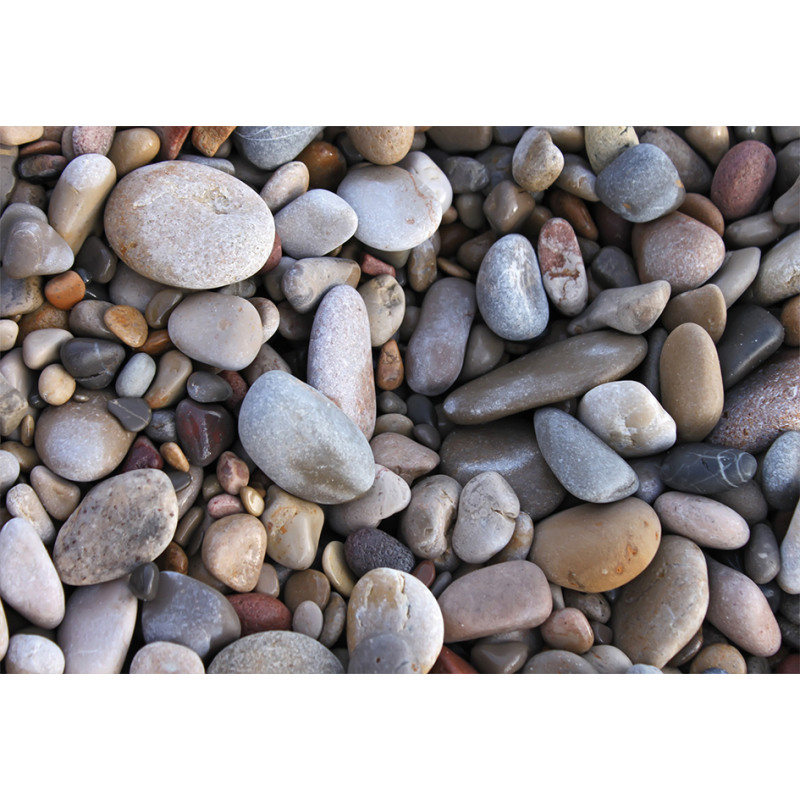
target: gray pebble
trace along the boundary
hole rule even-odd
[[[186,386],[187,393],[192,400],[201,403],[222,403],[232,395],[233,391],[231,384],[221,377],[210,372],[196,371],[189,376]]]
[[[124,397],[112,399],[108,403],[108,411],[117,418],[122,426],[128,431],[137,432],[144,430],[151,423],[152,412],[147,402],[140,397]]]
[[[800,431],[789,430],[784,432],[777,437],[765,454],[761,470],[761,482],[765,498],[772,508],[786,511],[794,509],[800,497]]]
[[[116,394],[121,397],[141,398],[146,392],[156,374],[156,362],[151,356],[145,353],[135,353],[118,373],[115,385]]]
[[[237,148],[248,161],[263,170],[272,170],[294,159],[324,128],[317,126],[238,126],[232,134]]]
[[[384,633],[364,639],[356,647],[350,656],[347,670],[348,674],[412,674],[410,649],[405,639],[393,633]]]

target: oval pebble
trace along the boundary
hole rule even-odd
[[[679,534],[695,542],[702,547],[708,547],[727,550],[743,547],[750,539],[750,530],[747,521],[732,509],[710,498],[682,492],[671,491],[661,494],[656,500],[653,506],[664,530],[670,533]]]
[[[275,217],[275,228],[280,239],[283,252],[287,255],[297,259],[324,256],[342,245],[354,235],[359,224],[357,213],[345,199],[325,189],[312,189],[282,207]]]
[[[25,633],[17,633],[10,638],[6,655],[3,662],[7,674],[63,674],[65,666],[65,660],[64,655],[59,646],[47,637]]]
[[[183,645],[169,642],[155,642],[146,645],[136,652],[129,667],[129,674],[205,674],[205,669],[202,661],[196,652]]]

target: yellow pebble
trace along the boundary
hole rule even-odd
[[[164,442],[158,450],[167,463],[175,469],[184,472],[189,472],[190,465],[185,455],[179,445],[174,442]]]
[[[239,496],[247,512],[259,518],[264,511],[265,507],[265,502],[263,498],[256,489],[250,486],[245,486],[239,491]]]

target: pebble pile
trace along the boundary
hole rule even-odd
[[[800,661],[800,126],[584,127],[0,126],[0,673],[797,674]]]

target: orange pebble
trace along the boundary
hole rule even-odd
[[[136,308],[126,305],[115,305],[107,310],[103,316],[103,320],[108,329],[125,344],[133,348],[143,347],[148,338],[148,326],[144,315]]]
[[[160,329],[151,332],[144,343],[139,347],[135,348],[137,352],[143,352],[149,355],[159,355],[174,347],[169,336],[167,329]]]
[[[84,298],[86,286],[82,278],[72,269],[52,277],[45,286],[44,293],[49,303],[60,310],[69,310]]]

